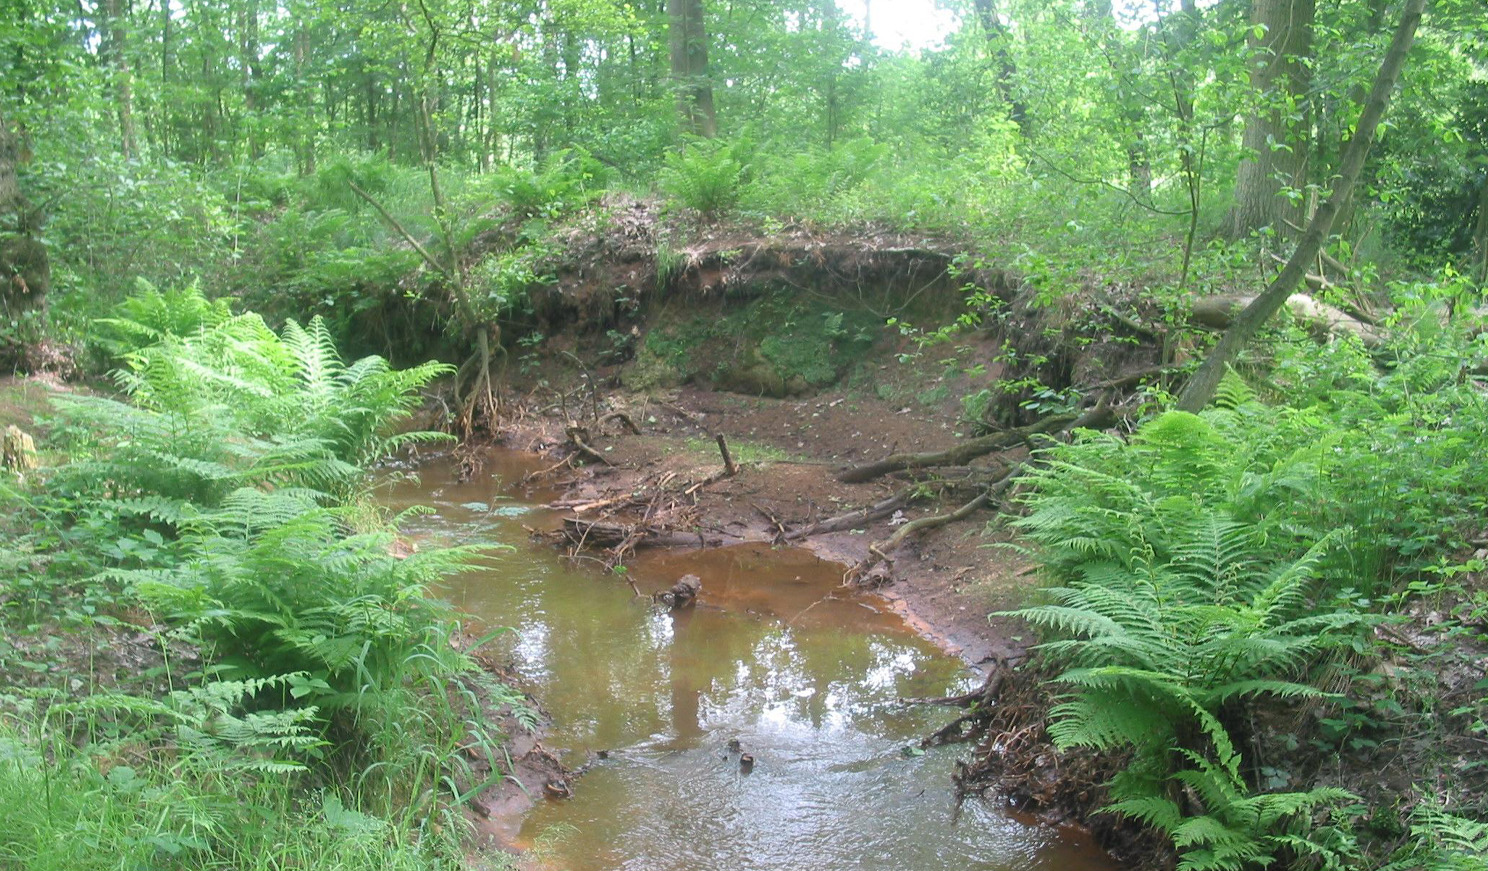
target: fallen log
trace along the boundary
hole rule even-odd
[[[1304,294],[1293,294],[1287,300],[1285,306],[1292,316],[1301,322],[1312,325],[1333,336],[1352,335],[1358,337],[1367,348],[1375,348],[1384,343],[1384,337],[1378,329],[1332,306],[1322,303]],[[1215,329],[1227,329],[1235,317],[1254,300],[1255,296],[1235,295],[1219,295],[1196,299],[1193,303],[1190,319],[1198,325]]]

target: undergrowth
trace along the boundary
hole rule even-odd
[[[1391,868],[1483,867],[1467,857],[1483,844],[1481,823],[1439,811],[1441,802],[1459,800],[1421,780],[1419,793],[1396,799],[1416,807],[1405,844],[1381,841],[1361,820],[1374,813],[1361,798],[1338,786],[1310,786],[1273,767],[1299,739],[1270,727],[1286,709],[1316,710],[1315,750],[1339,757],[1377,744],[1343,745],[1348,731],[1329,730],[1328,724],[1367,716],[1355,700],[1377,696],[1374,663],[1425,654],[1393,649],[1374,628],[1399,619],[1394,611],[1418,592],[1443,588],[1419,579],[1439,576],[1482,523],[1483,493],[1488,491],[1488,405],[1472,374],[1486,355],[1475,327],[1443,328],[1426,301],[1401,307],[1388,348],[1367,350],[1356,340],[1334,340],[1321,351],[1301,334],[1285,339],[1258,389],[1229,375],[1215,407],[1196,415],[1170,410],[1146,421],[1130,437],[1090,432],[1040,453],[1022,502],[1027,513],[1015,520],[1050,584],[1039,603],[1008,613],[1040,626],[1045,641],[1037,651],[1064,691],[1047,730],[1057,747],[1122,752],[1130,762],[1108,782],[1112,812],[1167,834],[1180,854],[1180,868],[1237,870],[1272,866],[1345,868],[1384,862]],[[1403,721],[1439,717],[1424,702],[1412,716],[1407,695],[1397,691],[1391,710]]]
[[[480,747],[497,760],[503,740],[481,714],[493,706],[526,709],[520,695],[484,676],[451,644],[454,616],[427,592],[430,585],[482,558],[477,548],[424,549],[401,560],[391,554],[397,527],[361,502],[369,468],[398,448],[441,436],[396,430],[423,385],[448,368],[432,364],[399,371],[373,356],[345,364],[321,320],[271,331],[257,314],[236,314],[192,288],[161,292],[145,284],[97,328],[97,339],[121,364],[115,376],[123,398],[60,394],[50,436],[64,455],[4,494],[17,512],[7,526],[4,553],[17,572],[0,597],[13,639],[4,662],[33,676],[0,696],[0,794],[14,811],[0,825],[0,863],[8,867],[271,868],[461,867],[464,802],[498,776],[473,770],[462,748]],[[44,638],[114,626],[153,666],[137,679],[105,684],[93,676],[23,669],[28,653],[45,652]]]

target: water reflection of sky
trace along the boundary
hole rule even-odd
[[[942,695],[974,683],[961,664],[906,630],[896,616],[869,612],[838,586],[841,569],[804,553],[758,546],[688,554],[644,554],[630,565],[629,577],[645,592],[664,589],[686,572],[704,579],[698,607],[671,614],[652,606],[616,578],[568,566],[544,546],[521,546],[446,588],[453,602],[487,626],[512,625],[517,630],[498,639],[520,673],[535,682],[554,725],[544,744],[579,764],[590,751],[611,750],[610,759],[586,774],[572,801],[542,804],[528,819],[523,835],[535,840],[547,830],[572,831],[553,851],[553,867],[574,871],[747,871],[751,869],[1097,869],[1109,867],[1052,831],[1018,824],[996,810],[972,801],[957,815],[948,781],[955,751],[910,755],[904,750],[943,721],[944,713],[899,705],[900,697]],[[532,516],[511,508],[497,484],[479,482],[436,488],[436,514],[411,519],[407,532],[424,544],[499,541],[521,544]],[[393,507],[431,496],[430,489],[405,486],[388,497]],[[735,738],[758,760],[747,774],[727,745]]]

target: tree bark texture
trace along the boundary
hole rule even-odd
[[[1229,363],[1286,301],[1301,281],[1328,237],[1339,210],[1349,199],[1369,152],[1421,20],[1426,0],[1407,0],[1400,21],[1353,134],[1343,153],[1337,177],[1330,194],[1319,207],[1282,270],[1270,283],[1239,315],[1185,386],[1176,404],[1181,411],[1197,412],[1210,402]]]
[[[1477,278],[1480,284],[1488,282],[1488,176],[1485,176],[1484,182],[1480,191],[1476,222],[1473,237],[1474,253]]]
[[[1286,231],[1285,219],[1302,224],[1300,201],[1283,196],[1283,189],[1301,190],[1305,185],[1308,147],[1307,94],[1311,79],[1309,66],[1316,0],[1252,0],[1251,71],[1250,82],[1255,103],[1247,119],[1242,139],[1243,157],[1237,173],[1234,203],[1227,228],[1231,238],[1242,238],[1257,230],[1269,228],[1280,236]]]
[[[121,152],[125,158],[133,158],[137,152],[133,113],[132,75],[126,51],[127,34],[122,0],[104,0],[103,9],[105,17],[101,45],[112,79],[116,111],[119,123]]]
[[[709,78],[707,34],[705,29],[703,0],[667,0],[669,32],[670,65],[677,96],[677,104],[684,130],[710,139],[718,133],[711,82]]]

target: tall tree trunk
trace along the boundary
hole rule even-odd
[[[1010,51],[1011,35],[1001,21],[997,13],[994,0],[974,0],[974,9],[988,47],[997,66],[996,83],[998,94],[1007,108],[1009,119],[1015,122],[1026,137],[1029,132],[1029,121],[1026,104],[1018,96],[1015,83],[1016,67]]]
[[[313,175],[316,171],[314,110],[310,106],[310,94],[305,92],[307,66],[309,50],[309,34],[306,26],[302,23],[293,31],[293,53],[296,81],[296,90],[301,92],[298,100],[300,107],[297,113],[294,138],[296,155],[300,176]]]
[[[23,137],[0,116],[0,314],[13,318],[22,312],[43,305],[50,281],[50,271],[46,248],[36,236],[40,229],[41,218],[20,190],[17,168],[29,158]],[[15,233],[8,232],[3,228],[14,222]]]
[[[126,11],[121,0],[104,0],[103,9],[104,17],[101,48],[106,60],[113,86],[116,112],[119,124],[121,151],[124,157],[131,158],[137,155],[136,135],[134,126],[132,76],[126,49]]]
[[[262,154],[262,144],[259,139],[258,120],[257,82],[260,76],[258,5],[257,0],[247,0],[239,12],[238,28],[239,40],[240,85],[243,95],[249,158],[256,161]]]
[[[1310,138],[1307,134],[1307,93],[1311,79],[1309,62],[1315,13],[1315,0],[1252,0],[1251,21],[1254,27],[1250,40],[1252,64],[1250,82],[1255,103],[1247,119],[1242,141],[1244,156],[1238,168],[1234,204],[1229,218],[1228,235],[1239,240],[1257,230],[1269,228],[1278,235],[1286,235],[1286,221],[1301,225],[1300,199],[1283,196],[1284,189],[1300,190],[1306,183],[1306,160]]]
[[[708,46],[704,18],[703,0],[668,0],[666,5],[669,24],[670,63],[678,107],[684,129],[694,134],[709,138],[716,136],[717,126],[712,87],[708,69]]]
[[[1473,236],[1473,240],[1477,279],[1480,285],[1488,283],[1488,175],[1486,175],[1480,192],[1477,217]]]
[[[1420,22],[1426,0],[1407,0],[1402,16],[1354,132],[1343,153],[1336,181],[1328,198],[1320,205],[1281,272],[1237,317],[1186,384],[1177,401],[1177,408],[1196,413],[1211,401],[1227,366],[1285,302],[1306,274],[1309,265],[1321,250],[1342,205],[1348,201],[1367,157]]]

